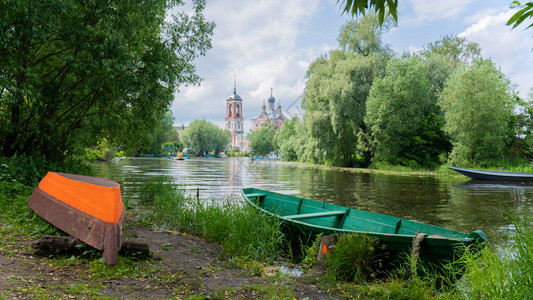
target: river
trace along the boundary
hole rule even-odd
[[[96,175],[117,181],[122,185],[124,197],[133,197],[142,183],[160,175],[170,176],[190,193],[195,195],[198,188],[202,199],[212,198],[216,200],[229,199],[237,199],[242,187],[254,187],[303,197],[418,221],[465,232],[482,229],[493,244],[499,246],[505,245],[514,229],[507,216],[507,212],[529,209],[533,202],[533,185],[497,183],[491,182],[474,182],[465,177],[422,175],[412,175],[360,172],[351,172],[335,169],[319,168],[311,166],[290,164],[278,161],[252,161],[248,158],[194,158],[181,161],[164,158],[122,158],[103,163],[95,163]]]

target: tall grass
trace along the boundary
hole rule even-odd
[[[533,299],[533,216],[530,212],[525,215],[511,217],[517,232],[512,237],[512,245],[504,253],[500,254],[493,248],[487,247],[480,252],[479,255],[468,251],[460,258],[459,262],[465,264],[466,268],[466,272],[463,278],[458,284],[458,288],[465,297],[476,299],[482,298],[493,299]]]
[[[328,269],[334,274],[337,279],[345,281],[352,281],[358,283],[364,283],[374,274],[374,270],[379,269],[379,259],[378,255],[379,245],[377,240],[367,235],[355,234],[348,234],[350,235],[341,236],[338,241],[333,252],[327,256]]]
[[[184,191],[179,185],[172,183],[172,178],[158,178],[142,186],[140,198],[141,202],[153,205],[151,220],[153,224],[169,229],[183,231],[202,236],[210,241],[220,243],[228,254],[246,257],[259,260],[273,260],[281,253],[284,240],[278,220],[261,214],[243,203],[234,199],[227,200],[221,203],[213,200],[198,199],[185,195]]]

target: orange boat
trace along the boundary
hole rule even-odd
[[[40,216],[58,228],[87,244],[99,250],[103,250],[103,254],[106,264],[113,265],[117,264],[118,252],[122,245],[124,237],[124,215],[125,211],[120,190],[120,185],[116,182],[102,178],[62,173],[49,172],[34,190],[28,202],[29,207]]]

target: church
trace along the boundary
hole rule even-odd
[[[236,91],[236,81],[234,84],[234,92],[226,100],[226,106],[225,129],[229,131],[231,135],[231,147],[235,148],[235,150],[243,152],[249,151],[249,141],[248,137],[251,131],[258,130],[267,125],[268,124],[273,124],[278,128],[282,127],[286,119],[282,111],[280,102],[275,110],[274,108],[276,99],[273,97],[271,88],[271,94],[267,101],[268,101],[268,109],[263,100],[262,110],[257,117],[251,120],[251,128],[249,132],[244,133],[243,114],[243,101]]]

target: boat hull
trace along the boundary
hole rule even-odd
[[[366,234],[378,239],[387,250],[396,255],[403,253],[410,253],[413,246],[413,239],[418,232],[427,235],[421,244],[420,260],[426,263],[441,265],[453,259],[464,248],[471,245],[480,245],[487,241],[485,234],[479,230],[468,234],[454,231],[431,225],[380,214],[353,209],[340,206],[257,189],[243,189],[243,198],[248,204],[264,213],[274,216],[280,219],[288,233],[291,240],[312,242],[318,234],[349,234],[353,233]]]
[[[480,180],[507,181],[533,181],[533,173],[524,173],[502,172],[487,171],[479,170],[451,167],[448,168],[461,174],[473,179]]]
[[[107,265],[116,265],[118,258],[118,254],[124,239],[124,216],[125,212],[120,193],[120,186],[116,182],[102,178],[50,172],[34,190],[28,202],[28,206],[40,216],[61,230],[89,245],[103,252],[103,256]],[[88,194],[86,190],[96,189],[96,194]],[[114,212],[105,214],[106,210]],[[92,210],[90,205],[97,206]],[[89,203],[83,203],[85,199]]]

